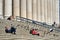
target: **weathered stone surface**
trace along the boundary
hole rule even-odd
[[[12,0],[5,0],[5,16],[11,16],[12,14]]]
[[[3,0],[0,0],[0,15],[3,15],[3,6],[5,6],[4,10],[5,9],[5,14],[4,14],[5,16],[11,16],[12,14],[13,13],[13,16],[16,18],[16,16],[24,17],[24,18],[28,18],[29,19],[35,20],[40,22],[46,22],[47,24],[52,24],[53,22],[56,22],[57,24],[59,24],[59,0],[13,0],[13,5],[12,5],[12,0],[5,0],[5,5],[3,5]],[[12,7],[13,6],[13,8]],[[13,10],[12,10],[13,9]],[[13,11],[13,12],[12,12]]]
[[[14,7],[13,5],[13,15],[16,19],[16,16],[20,16],[20,0],[14,0],[13,3]]]
[[[30,22],[29,27],[29,28],[33,26],[34,27],[35,27],[41,28],[38,30],[40,34],[40,36],[33,35],[29,34],[29,30],[26,30],[26,28],[24,28],[25,26],[29,25],[25,22],[26,23],[23,22],[11,21],[4,20],[0,20],[0,22],[4,22],[2,23],[0,23],[0,39],[3,40],[57,40],[58,39],[59,40],[60,38],[60,32],[54,31],[50,33],[47,34],[46,32],[48,32],[50,30],[44,27],[38,26],[35,25],[35,26],[33,25],[35,24],[31,24]],[[19,24],[20,24],[17,28],[17,30],[16,35],[10,34],[5,33],[4,31],[5,25],[9,25],[10,27],[11,23],[15,26]],[[23,24],[24,27],[21,27]],[[3,24],[3,25],[2,26],[2,24]],[[44,32],[45,32],[45,33],[44,34]]]

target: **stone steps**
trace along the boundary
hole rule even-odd
[[[1,40],[48,40],[51,39],[51,40],[56,40],[56,39],[59,39],[60,36],[60,32],[56,32],[55,30],[54,32],[48,34],[45,33],[48,32],[49,30],[48,28],[45,28],[38,25],[36,25],[31,23],[27,23],[27,22],[16,22],[16,21],[8,21],[6,20],[4,21],[4,20],[0,20],[0,38]],[[5,25],[10,25],[12,23],[14,24],[14,26],[20,25],[17,27],[17,32],[16,32],[16,35],[13,35],[13,34],[8,34],[4,32]],[[37,28],[41,35],[41,36],[31,35],[31,34],[29,34],[30,29],[32,29],[32,28]],[[2,24],[4,25],[2,26]],[[55,39],[56,36],[56,39]],[[42,36],[44,36],[42,37]],[[3,22],[3,23],[2,22]],[[54,36],[53,36],[54,35]],[[47,37],[48,37],[48,38]]]

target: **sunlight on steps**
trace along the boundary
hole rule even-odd
[[[50,40],[51,39],[51,40],[59,40],[60,39],[60,32],[58,32],[54,30],[53,32],[47,34],[47,32],[49,32],[49,29],[48,28],[42,27],[42,26],[34,24],[33,23],[23,22],[21,20],[20,22],[17,22],[17,21],[0,20],[0,40]],[[13,35],[13,34],[7,34],[7,33],[5,33],[4,29],[6,25],[8,25],[11,26],[11,24],[13,24],[15,28],[17,26],[17,32],[16,32],[16,35]],[[40,36],[33,35],[29,34],[30,29],[32,29],[32,28],[36,28],[39,32],[40,33]],[[17,25],[18,25],[18,26]]]

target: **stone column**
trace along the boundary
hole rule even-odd
[[[28,19],[32,19],[32,0],[26,0],[27,2],[27,9],[26,12],[27,10],[26,14],[27,12],[27,17]]]
[[[20,16],[20,3],[19,5],[20,0],[14,0],[13,3],[13,11],[14,9],[13,14],[14,17],[19,16]]]
[[[52,22],[56,22],[56,15],[57,17],[56,12],[56,0],[52,0]]]
[[[47,17],[48,21],[47,19],[48,24],[51,24],[51,0],[47,0],[48,4],[47,2]]]
[[[3,18],[3,0],[0,0],[0,18]]]
[[[21,0],[21,17],[27,18],[26,17],[26,0]]]
[[[59,24],[60,22],[59,18],[60,20],[60,15],[59,8],[60,10],[59,6],[60,8],[59,4],[60,6],[59,2],[60,0],[56,0],[56,23]]]
[[[33,6],[32,4],[33,7],[33,11],[32,9],[33,15],[33,20],[37,20],[37,0],[33,0]]]
[[[40,19],[42,23],[42,0],[40,0],[40,16],[41,18]]]
[[[51,24],[53,24],[53,14],[52,16],[53,13],[53,9],[52,11],[53,7],[53,2],[54,1],[50,0],[51,2]]]
[[[42,22],[45,22],[44,15],[44,0],[42,0]]]
[[[59,16],[60,14],[60,0],[57,0],[58,7],[57,12],[59,12]],[[60,23],[60,15],[59,17],[59,25]]]
[[[54,15],[53,10],[53,0],[51,0],[51,13],[50,17],[51,15],[50,20],[50,24],[53,24],[53,13]]]
[[[37,4],[38,8],[38,14],[37,12],[38,16],[37,14],[37,19],[40,23],[41,21],[41,0],[38,0],[38,6]]]
[[[44,13],[45,11],[45,17],[44,15],[45,19],[46,24],[48,22],[47,19],[48,21],[47,17],[47,13],[48,15],[47,10],[47,0],[45,0],[44,6],[45,4],[44,11],[45,9]]]
[[[12,0],[5,0],[5,16],[9,16],[8,17],[12,15]]]

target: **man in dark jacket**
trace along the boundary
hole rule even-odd
[[[5,29],[6,34],[7,33],[11,33],[16,34],[16,28],[13,27],[9,28],[6,26]]]

